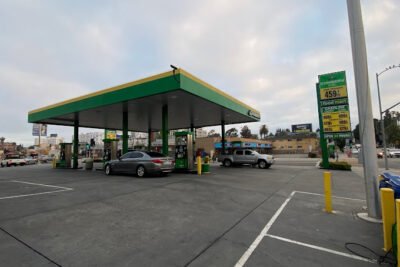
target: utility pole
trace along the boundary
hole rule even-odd
[[[385,170],[389,170],[388,165],[387,152],[386,137],[384,123],[382,113],[382,109],[380,93],[379,80],[379,75],[377,72],[376,75],[377,87],[379,104],[380,120],[380,124],[382,136],[384,151],[383,155],[385,164]]]
[[[360,138],[362,146],[362,151],[365,183],[366,189],[366,196],[368,213],[368,217],[378,219],[382,216],[379,203],[379,198],[377,181],[378,169],[376,151],[376,145],[373,122],[371,96],[369,84],[367,57],[365,38],[362,17],[360,0],[347,0],[349,23],[352,49],[354,73],[355,79],[359,117],[360,133]]]

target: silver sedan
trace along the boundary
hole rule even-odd
[[[108,175],[115,173],[119,173],[134,174],[139,177],[143,177],[147,174],[166,174],[171,172],[174,168],[174,161],[172,158],[164,156],[163,154],[157,152],[143,151],[130,151],[123,155],[118,159],[109,161],[104,165],[105,174]]]

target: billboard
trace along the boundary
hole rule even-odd
[[[299,124],[293,125],[291,126],[293,134],[294,133],[307,133],[312,132],[312,125],[311,123],[308,123],[304,124]]]
[[[35,124],[34,122],[32,130],[32,135],[35,136],[47,136],[47,125],[45,124]]]
[[[323,138],[350,138],[352,135],[350,121],[350,113],[348,99],[346,78],[345,71],[338,72],[319,75],[319,85],[317,90],[318,104],[322,123],[319,127],[323,129],[324,134]]]

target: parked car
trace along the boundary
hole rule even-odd
[[[31,157],[27,157],[26,156],[25,161],[27,165],[36,164],[38,163],[38,159],[36,158]]]
[[[41,155],[40,157],[39,155],[38,161],[42,163],[47,163],[52,161],[53,159],[53,157],[46,155]]]
[[[6,155],[5,159],[1,161],[0,165],[3,167],[8,166],[6,167],[15,166],[22,166],[26,164],[26,163],[25,159],[22,159],[19,155],[13,154],[10,154]]]
[[[400,149],[391,148],[389,149],[388,150],[388,157],[392,158],[396,157],[400,157]]]
[[[114,173],[119,173],[134,174],[139,177],[143,177],[148,174],[167,174],[173,171],[174,167],[174,161],[171,157],[167,157],[162,154],[157,152],[145,151],[130,151],[120,157],[119,159],[106,162],[104,169],[107,176]]]
[[[259,154],[258,152],[248,149],[237,149],[231,154],[225,155],[221,155],[218,157],[218,161],[222,163],[225,167],[229,167],[235,165],[249,164],[254,166],[258,164],[258,167],[263,169],[268,168],[273,164],[274,164],[274,157],[271,155],[263,154]]]

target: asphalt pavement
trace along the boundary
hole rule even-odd
[[[172,174],[167,177],[148,177],[144,179],[120,175],[106,176],[100,171],[70,170],[57,170],[45,165],[4,168],[0,170],[0,259],[2,266],[324,266],[374,266],[374,262],[354,255],[345,248],[345,242],[354,242],[369,247],[381,255],[383,246],[381,225],[364,221],[355,216],[365,208],[365,195],[362,177],[355,172],[343,171],[332,171],[333,201],[334,214],[325,214],[322,179],[323,171],[312,166],[283,165],[278,163],[266,170],[246,166],[231,168],[212,166],[211,174],[199,176],[192,174]],[[365,250],[357,247],[361,255],[370,256]]]

